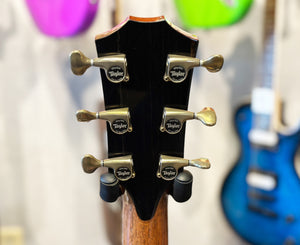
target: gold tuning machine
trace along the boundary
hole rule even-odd
[[[89,173],[93,173],[97,168],[102,167],[106,167],[110,168],[114,170],[114,174],[118,180],[122,181],[126,181],[130,179],[135,177],[135,173],[133,167],[133,163],[132,156],[128,155],[101,160],[96,159],[95,157],[89,154],[86,154],[82,160],[82,165],[84,172]]]
[[[171,54],[169,54],[167,58],[165,74],[164,75],[164,80],[167,81],[171,81],[175,83],[179,83],[183,82],[186,78],[189,70],[195,67],[201,66],[206,68],[209,72],[218,72],[222,67],[224,62],[224,58],[220,55],[216,55],[212,56],[207,59],[203,60],[201,60],[197,58],[186,56]]]
[[[91,59],[87,57],[79,50],[75,50],[70,53],[70,59],[72,72],[76,75],[80,75],[84,74],[87,69],[92,66],[99,67],[105,70],[106,76],[109,81],[114,83],[118,83],[123,81],[128,82],[129,78],[127,67],[127,63],[125,55],[120,53],[114,54],[108,54],[97,58]]]
[[[214,126],[216,123],[216,116],[215,112],[212,108],[208,107],[206,107],[201,111],[197,113],[192,112],[184,110],[173,108],[165,107],[163,112],[162,121],[160,128],[161,133],[162,132],[166,132],[170,134],[177,134],[182,129],[183,123],[187,120],[196,119],[201,121],[204,125],[209,126]]]
[[[178,169],[186,166],[190,166],[197,167],[203,169],[209,169],[210,167],[210,163],[208,159],[204,158],[202,158],[191,160],[186,159],[172,156],[165,155],[161,155],[158,169],[157,173],[157,177],[166,180],[171,180],[175,179],[178,173]]]
[[[88,122],[92,120],[98,119],[102,119],[108,121],[110,125],[112,131],[117,134],[123,134],[127,132],[131,132],[132,130],[132,126],[130,120],[130,114],[129,109],[127,106],[126,108],[122,108],[114,109],[98,112],[92,112],[85,110],[81,110],[77,111],[76,116],[78,121],[83,122]]]

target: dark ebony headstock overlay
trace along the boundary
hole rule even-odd
[[[119,135],[112,132],[109,126],[107,127],[108,147],[108,157],[113,157],[132,154],[136,176],[132,179],[120,183],[127,190],[134,202],[138,216],[144,220],[150,219],[154,214],[158,203],[163,193],[168,192],[173,183],[156,177],[160,154],[183,157],[185,131],[185,127],[177,134],[170,134],[160,131],[163,111],[164,106],[187,110],[189,98],[192,70],[188,74],[186,80],[180,83],[167,82],[163,80],[168,54],[178,54],[195,57],[198,44],[198,40],[194,37],[185,35],[176,30],[163,18],[157,19],[150,22],[129,18],[127,22],[110,34],[96,39],[96,44],[98,56],[110,53],[125,53],[127,61],[128,71],[130,77],[129,82],[113,83],[108,80],[103,69],[101,74],[105,106],[106,110],[124,107],[129,107],[133,132]]]

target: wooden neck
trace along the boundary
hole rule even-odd
[[[123,196],[122,226],[122,245],[136,245],[140,244],[147,245],[168,245],[168,221],[167,206],[168,198],[167,193],[163,195],[158,205],[156,212],[154,216],[151,220],[144,221],[139,218],[136,212],[133,202],[127,193],[125,192]]]
[[[251,134],[250,138],[253,143],[271,145],[277,144],[277,138],[273,132],[277,130],[280,120],[280,112],[277,103],[277,96],[275,92],[274,80],[273,76],[274,70],[274,64],[275,22],[275,8],[276,0],[266,0],[265,13],[264,25],[263,42],[263,61],[262,66],[263,72],[262,74],[263,76],[257,87],[253,90],[252,97],[252,110],[253,114],[252,125],[252,129],[256,129],[256,134]],[[258,131],[263,132],[269,132],[263,134],[257,133]]]
[[[264,26],[263,41],[263,75],[262,84],[260,84],[260,87],[263,87],[272,89],[274,85],[273,82],[274,59],[274,55],[275,43],[274,39],[275,35],[275,6],[276,0],[268,0],[266,1],[265,12]]]

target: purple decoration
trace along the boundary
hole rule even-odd
[[[98,8],[98,4],[100,0],[26,0],[28,6],[35,22],[38,27],[44,34],[55,37],[64,37],[73,36],[86,30],[91,24],[96,14]]]

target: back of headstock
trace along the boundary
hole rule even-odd
[[[220,70],[223,64],[223,56],[217,55],[204,60],[195,59],[198,43],[198,38],[180,30],[166,21],[164,17],[150,18],[143,18],[129,17],[125,22],[108,32],[96,37],[96,43],[98,58],[92,59],[87,58],[79,51],[74,51],[71,55],[71,63],[73,72],[78,75],[82,75],[89,66],[96,66],[101,68],[101,77],[104,97],[105,111],[96,113],[82,110],[77,113],[78,121],[89,121],[95,119],[107,119],[108,159],[98,160],[90,155],[86,155],[83,160],[83,169],[89,173],[102,166],[108,167],[109,172],[101,176],[101,185],[100,196],[107,201],[115,201],[126,190],[133,201],[139,218],[143,220],[149,220],[154,216],[156,208],[163,194],[168,193],[173,195],[174,199],[181,202],[188,200],[191,194],[192,175],[183,167],[190,166],[206,169],[210,167],[209,159],[203,158],[192,160],[184,159],[185,122],[192,119],[196,119],[208,126],[213,126],[216,122],[216,116],[213,108],[205,108],[197,113],[187,111],[193,68],[199,66],[205,67],[211,72],[216,72]]]

